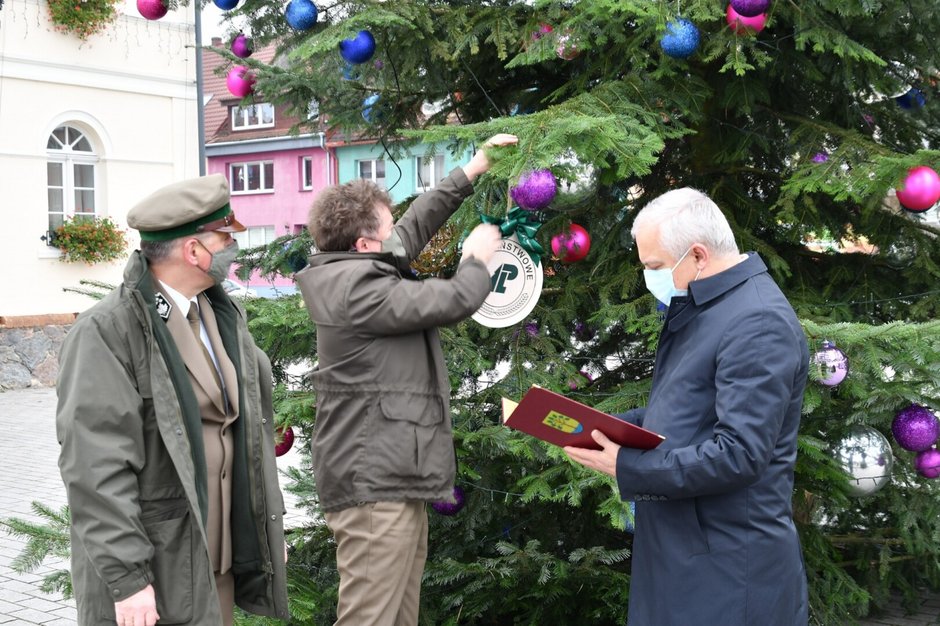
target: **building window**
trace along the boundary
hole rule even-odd
[[[275,239],[275,228],[272,224],[265,226],[250,226],[243,232],[231,233],[241,249],[252,248],[269,244]]]
[[[272,192],[274,188],[274,165],[273,161],[261,161],[257,162],[237,163],[230,164],[230,188],[232,194],[243,194]]]
[[[416,157],[416,170],[417,174],[416,189],[420,191],[425,191],[434,188],[444,177],[445,160],[443,155],[438,154],[421,157]]]
[[[357,162],[358,168],[358,177],[362,179],[370,180],[384,189],[386,188],[386,182],[385,163],[384,159],[376,159],[372,160],[361,160]]]
[[[304,190],[312,190],[313,186],[312,175],[312,157],[303,157],[302,160],[301,172],[302,188]]]
[[[53,232],[62,225],[65,219],[85,216],[89,219],[96,217],[96,164],[98,159],[90,142],[79,129],[69,126],[60,126],[54,130],[47,140],[47,191],[49,232]],[[53,243],[49,237],[47,243]]]
[[[275,113],[274,106],[269,103],[262,103],[243,107],[235,106],[231,107],[232,121],[232,126],[233,130],[243,130],[260,128],[273,127],[275,123]]]

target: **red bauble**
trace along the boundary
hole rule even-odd
[[[149,20],[158,20],[167,14],[169,8],[163,0],[137,0],[136,5],[141,16]]]
[[[285,454],[291,449],[294,441],[294,433],[292,427],[289,426],[285,427],[280,427],[276,429],[277,438],[281,441],[275,445],[275,453],[277,457],[283,456]]]
[[[233,67],[228,74],[226,83],[229,90],[235,97],[243,98],[252,92],[255,80],[254,76],[247,67],[238,65]]]
[[[589,234],[582,226],[572,223],[567,230],[552,237],[551,242],[552,253],[564,263],[571,263],[579,261],[585,258],[589,254],[591,241]]]
[[[920,212],[928,210],[940,200],[940,176],[931,168],[924,166],[920,166],[910,169],[902,187],[896,190],[898,200],[903,207],[909,211]]]
[[[762,13],[752,17],[747,17],[740,14],[729,4],[726,10],[726,21],[733,31],[737,34],[746,34],[750,31],[751,32],[757,33],[764,29],[768,15]]]

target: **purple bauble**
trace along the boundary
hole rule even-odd
[[[238,33],[232,40],[230,48],[234,55],[239,58],[248,58],[253,52],[251,44],[251,40],[242,33]]]
[[[848,372],[848,359],[844,352],[836,347],[835,344],[829,341],[823,341],[821,349],[814,354],[813,361],[818,368],[819,376],[819,381],[822,385],[833,387],[841,383],[845,378]]]
[[[666,24],[666,31],[660,41],[660,46],[668,56],[679,59],[689,58],[698,48],[700,41],[700,35],[696,26],[689,20],[682,18],[678,18]]]
[[[342,58],[350,63],[357,64],[363,63],[369,60],[374,54],[376,47],[376,43],[372,34],[366,30],[361,30],[354,38],[346,39],[339,43],[339,47]]]
[[[828,161],[829,157],[827,153],[823,152],[818,152],[811,158],[812,162],[817,163],[824,163]]]
[[[739,14],[745,17],[754,17],[767,11],[771,3],[770,0],[730,0],[730,6]]]
[[[236,97],[243,98],[252,92],[255,79],[253,75],[246,66],[234,66],[227,76],[226,84],[230,92]]]
[[[517,185],[511,188],[510,194],[514,202],[524,209],[535,210],[545,208],[554,198],[557,191],[557,182],[552,172],[547,169],[539,169],[524,174]]]
[[[465,500],[465,496],[461,487],[455,486],[453,490],[452,501],[445,500],[433,502],[431,505],[433,510],[442,515],[449,516],[454,515],[464,508]]]
[[[892,432],[899,445],[906,450],[917,452],[926,450],[935,444],[940,436],[940,422],[934,414],[927,408],[916,404],[912,404],[898,413],[892,423]]]
[[[285,10],[285,18],[291,28],[298,31],[304,31],[310,29],[316,24],[318,16],[318,10],[315,4],[309,0],[291,0]]]
[[[136,5],[140,15],[148,20],[158,20],[167,14],[169,8],[163,0],[137,0]]]
[[[539,326],[537,322],[527,322],[524,327],[527,334],[532,337],[537,337],[539,333]]]
[[[275,453],[277,457],[283,456],[285,454],[290,450],[294,442],[294,432],[291,426],[281,427],[276,430],[278,438],[280,438],[280,442],[275,445]]]
[[[920,452],[915,456],[914,466],[917,472],[922,476],[930,479],[940,477],[940,451],[934,448],[931,448]]]

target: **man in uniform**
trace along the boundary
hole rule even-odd
[[[234,604],[250,612],[287,619],[283,505],[275,465],[270,363],[248,332],[244,311],[220,287],[238,250],[231,233],[245,230],[230,209],[228,183],[223,175],[211,175],[164,186],[137,204],[128,214],[128,224],[140,232],[142,249],[132,254],[121,285],[76,320],[62,347],[58,385],[57,433],[61,448],[59,463],[71,510],[72,576],[80,624],[116,623],[120,626],[152,626],[155,622],[200,625],[232,624]]]

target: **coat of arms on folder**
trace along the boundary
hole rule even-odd
[[[622,446],[640,449],[653,449],[665,439],[660,435],[592,408],[559,394],[533,385],[518,403],[506,398],[502,398],[503,420],[505,425],[561,447],[570,446],[593,449],[601,449],[589,434],[594,430],[602,431],[609,439]]]

